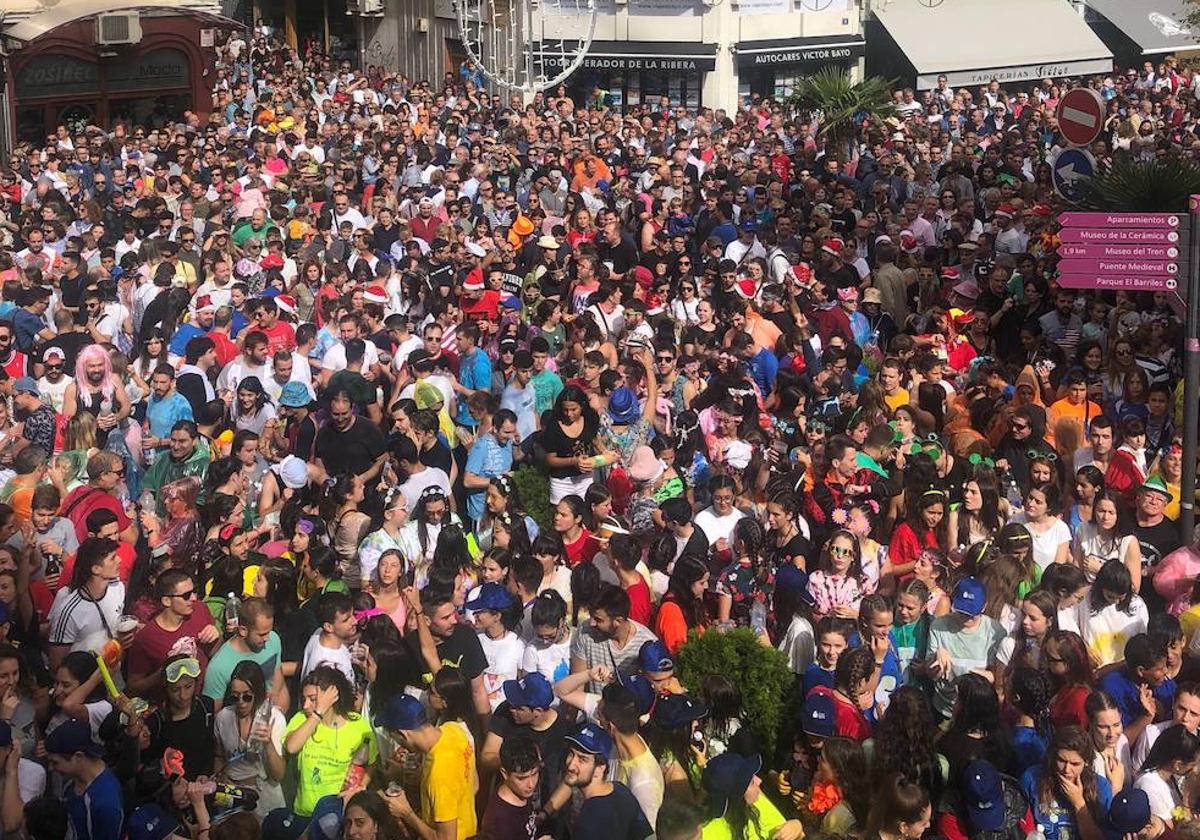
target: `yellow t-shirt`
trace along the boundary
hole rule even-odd
[[[764,795],[760,795],[754,806],[758,813],[757,828],[753,819],[747,824],[746,840],[767,840],[786,820],[774,804]],[[706,822],[702,828],[702,840],[733,840],[732,830],[728,822],[723,817]]]
[[[894,412],[899,407],[909,404],[910,400],[908,391],[903,388],[899,388],[895,394],[889,396],[884,393],[883,398],[889,409]]]
[[[340,794],[352,762],[368,766],[377,760],[377,745],[373,731],[362,715],[352,714],[342,726],[333,729],[322,722],[301,748],[297,758],[298,772],[298,786],[294,807],[295,814],[310,816],[317,802],[322,796]],[[299,728],[307,717],[303,711],[296,713],[288,723],[285,736]]]
[[[426,823],[436,829],[436,823],[456,820],[456,832],[458,840],[466,840],[477,833],[475,802],[477,783],[474,748],[460,723],[450,721],[439,727],[442,735],[426,758],[423,767],[421,791],[421,816]]]

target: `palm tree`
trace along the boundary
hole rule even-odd
[[[1172,155],[1150,161],[1135,160],[1127,154],[1118,154],[1109,169],[1092,177],[1084,184],[1082,204],[1086,207],[1098,210],[1129,212],[1178,213],[1188,212],[1188,197],[1200,193],[1200,165],[1188,158],[1178,155]]]
[[[809,109],[819,114],[819,134],[825,135],[830,144],[842,153],[848,153],[850,142],[857,133],[863,117],[869,117],[878,122],[896,113],[892,95],[893,83],[880,77],[868,77],[859,82],[852,82],[847,74],[837,68],[829,67],[801,80],[790,102],[795,107]]]

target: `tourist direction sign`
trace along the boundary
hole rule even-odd
[[[1064,273],[1057,278],[1058,285],[1064,288],[1142,291],[1175,291],[1178,285],[1177,277],[1168,275],[1138,275],[1134,276],[1118,274],[1080,273]]]
[[[1102,259],[1065,259],[1060,261],[1058,268],[1061,273],[1077,273],[1096,272],[1114,274],[1147,275],[1160,275],[1173,276],[1179,274],[1178,262],[1155,260],[1123,259],[1112,260]]]
[[[1165,213],[1119,213],[1068,211],[1059,215],[1059,222],[1064,227],[1098,227],[1175,229],[1180,227],[1186,217],[1177,214]]]
[[[1178,260],[1181,251],[1176,245],[1136,244],[1069,244],[1065,243],[1058,248],[1059,258],[1068,259],[1077,258],[1110,260],[1119,259],[1164,260]]]
[[[1150,229],[1091,227],[1062,228],[1059,235],[1063,244],[1179,244],[1186,234],[1186,229],[1154,228]]]

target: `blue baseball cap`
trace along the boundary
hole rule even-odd
[[[668,648],[662,641],[655,639],[643,643],[638,654],[638,668],[645,673],[664,673],[673,672],[675,668],[675,662]]]
[[[130,815],[127,826],[129,840],[163,840],[176,831],[179,827],[178,821],[167,813],[158,805],[153,803],[139,807]]]
[[[781,591],[793,593],[805,604],[809,606],[815,606],[815,601],[808,589],[808,583],[809,577],[805,571],[789,563],[780,566],[776,573],[775,582],[776,591]]]
[[[296,814],[287,808],[281,807],[271,811],[263,818],[261,830],[263,840],[298,840],[308,828],[311,820]]]
[[[807,734],[823,738],[833,737],[836,733],[836,713],[833,698],[827,694],[822,692],[809,693],[802,706],[802,729]]]
[[[1002,782],[999,773],[993,764],[984,760],[976,760],[967,765],[964,771],[962,781],[963,797],[970,826],[974,832],[997,831],[1003,826],[1005,818],[1005,807]]]
[[[526,707],[538,709],[548,709],[553,705],[554,695],[552,688],[545,676],[539,672],[532,672],[520,679],[505,681],[502,686],[503,694],[510,707]]]
[[[693,699],[685,694],[668,694],[659,698],[654,707],[653,716],[653,722],[664,729],[677,729],[707,716],[708,709],[702,702]]]
[[[761,755],[745,756],[730,752],[726,752],[709,761],[705,766],[702,777],[702,783],[709,796],[710,813],[715,820],[724,817],[729,801],[742,798],[754,777],[761,768]]]
[[[308,829],[309,840],[339,840],[344,818],[344,803],[339,795],[327,795],[320,798],[315,805]]]
[[[60,724],[47,735],[44,742],[46,753],[68,756],[78,752],[97,757],[103,754],[103,748],[93,740],[90,724],[86,721],[71,719]]]
[[[658,696],[649,679],[642,675],[633,675],[624,679],[623,684],[633,695],[635,699],[639,716],[648,714],[652,711]]]
[[[418,729],[428,723],[428,718],[424,708],[418,700],[410,695],[400,694],[393,697],[380,709],[374,715],[374,724],[380,728],[400,731]]]
[[[1151,810],[1148,796],[1144,790],[1133,788],[1126,788],[1113,796],[1110,804],[1109,821],[1113,833],[1121,836],[1138,833],[1149,824],[1151,817]]]
[[[953,611],[971,617],[976,617],[983,613],[986,597],[986,588],[977,578],[969,576],[960,580],[953,590],[951,605]]]
[[[611,754],[613,747],[611,736],[597,725],[592,723],[588,723],[581,726],[573,733],[565,737],[566,741],[580,750],[591,755],[602,757],[606,759]]]
[[[492,611],[504,611],[512,605],[512,596],[502,584],[494,582],[486,582],[480,587],[473,598],[466,602],[466,609],[473,611],[487,610]]]

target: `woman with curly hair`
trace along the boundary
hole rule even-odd
[[[946,759],[936,751],[929,734],[937,728],[929,703],[920,689],[911,685],[903,685],[894,692],[887,710],[877,722],[873,739],[865,744],[871,757],[871,783],[877,788],[891,774],[898,773],[930,792],[932,798],[939,800],[948,770]]]
[[[1013,764],[1013,750],[1007,726],[1001,719],[1001,708],[999,696],[988,679],[975,672],[962,675],[957,684],[957,695],[950,725],[938,743],[939,750],[949,763],[949,778],[959,778],[964,768],[973,761],[981,759],[989,761],[1003,772],[1008,772]]]

